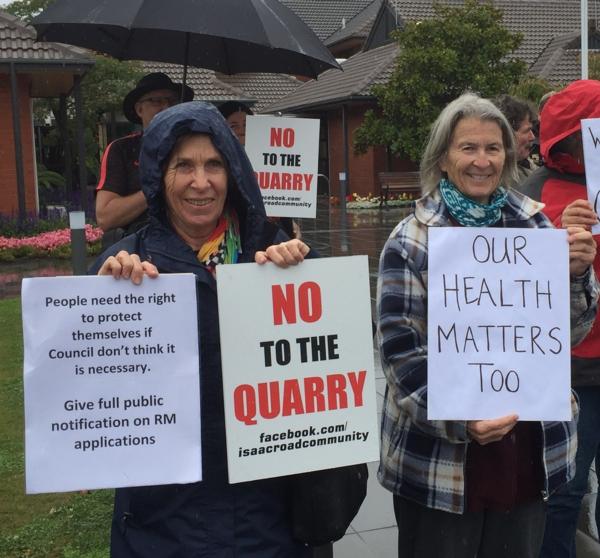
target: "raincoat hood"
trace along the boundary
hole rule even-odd
[[[555,144],[581,129],[581,119],[600,117],[600,81],[594,80],[579,80],[572,83],[567,87],[551,96],[546,103],[540,116],[540,153],[547,166],[564,171],[561,167],[560,155],[550,155],[550,151]]]
[[[226,160],[228,175],[228,202],[233,204],[238,212],[246,213],[249,208],[253,208],[255,213],[265,215],[261,194],[251,165],[243,148],[217,109],[210,104],[196,101],[176,105],[157,114],[144,132],[140,157],[140,178],[143,191],[147,199],[150,214],[162,220],[166,218],[163,177],[163,169],[179,137],[192,133],[200,133],[209,135],[215,147]]]

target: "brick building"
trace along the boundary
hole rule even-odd
[[[6,12],[0,11],[0,214],[24,216],[39,211],[37,186],[33,118],[33,98],[48,97],[57,97],[71,93],[78,78],[84,75],[94,62],[82,49],[51,43],[36,43],[34,30]]]
[[[341,8],[336,0],[282,0],[310,25],[335,55],[350,57],[341,65],[344,71],[330,70],[320,75],[318,79],[302,84],[295,91],[264,109],[269,113],[282,112],[321,119],[327,153],[321,157],[331,181],[331,194],[339,194],[339,172],[346,172],[349,192],[363,194],[379,192],[378,173],[384,171],[402,171],[416,169],[409,161],[390,156],[385,147],[370,148],[365,155],[355,155],[352,148],[354,131],[362,123],[365,111],[376,107],[376,101],[372,93],[372,85],[387,82],[393,69],[397,48],[389,39],[390,30],[402,27],[406,21],[419,21],[433,16],[433,0],[373,0],[369,2],[350,2],[344,15],[335,11]],[[514,55],[527,63],[531,75],[542,77],[555,86],[560,87],[580,77],[580,0],[494,0],[493,5],[503,11],[503,23],[509,30],[523,34],[523,42]],[[589,36],[590,53],[600,48],[600,34],[594,30],[600,17],[600,1],[589,0],[589,19],[592,30]],[[331,33],[332,26],[327,26],[317,19],[336,20],[339,27]],[[463,5],[463,0],[442,0],[443,5]],[[351,17],[347,9],[351,7],[356,11]]]
[[[373,85],[386,82],[393,70],[397,47],[389,41],[389,31],[401,27],[408,21],[420,21],[433,15],[433,0],[281,0],[311,27],[333,54],[342,59],[343,72],[331,70],[320,75],[318,79],[304,82],[290,76],[271,74],[240,74],[229,76],[198,68],[189,68],[188,82],[195,92],[195,98],[216,103],[236,99],[246,102],[258,113],[284,113],[321,119],[321,129],[319,172],[330,178],[332,194],[339,194],[339,172],[345,172],[348,179],[348,191],[363,194],[379,192],[377,173],[388,170],[413,170],[415,165],[406,160],[390,156],[385,147],[370,148],[365,155],[354,155],[352,147],[354,131],[362,122],[365,111],[377,106],[372,91]],[[580,0],[495,0],[493,4],[504,12],[504,23],[510,30],[523,33],[524,41],[514,55],[526,62],[532,75],[543,77],[558,87],[579,77]],[[63,82],[62,92],[71,91],[74,75],[83,75],[85,63],[81,49],[33,42],[33,31],[9,16],[2,14],[0,24],[0,109],[5,107],[11,92],[7,88],[11,60],[18,63],[20,111],[24,130],[31,131],[30,98],[37,95],[29,84],[26,64],[36,63],[50,73],[53,64],[71,77]],[[16,169],[9,165],[16,155],[4,131],[12,134],[11,120],[4,116],[0,120],[0,165],[0,212],[14,211],[18,198],[14,185]],[[25,201],[28,210],[35,209],[33,152],[32,141],[24,137],[24,166],[27,183]],[[144,62],[146,71],[163,71],[177,81],[181,80],[182,66]],[[600,0],[589,0],[590,25],[595,28],[600,16]],[[600,47],[599,34],[591,29],[589,43],[591,51]],[[18,52],[12,48],[18,36],[27,46]],[[446,5],[462,5],[464,0],[441,0]]]

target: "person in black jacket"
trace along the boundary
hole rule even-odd
[[[310,255],[308,246],[297,239],[289,240],[281,230],[266,218],[259,188],[244,150],[216,109],[206,103],[192,102],[172,107],[155,116],[144,135],[140,160],[141,184],[149,206],[150,222],[146,227],[119,242],[102,255],[94,268],[95,273],[141,281],[144,274],[192,272],[196,277],[199,324],[203,481],[190,484],[124,488],[116,490],[111,539],[111,557],[116,558],[186,558],[199,557],[222,558],[304,558],[310,556],[310,549],[293,540],[291,535],[289,479],[285,477],[235,484],[228,483],[215,267],[223,263],[272,261],[284,267],[298,263]]]

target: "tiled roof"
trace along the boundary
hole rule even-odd
[[[212,70],[192,67],[188,67],[187,79],[186,83],[194,90],[196,100],[204,100],[210,102],[218,103],[229,100],[238,100],[251,104],[254,111],[261,112],[265,107],[296,89],[302,83],[291,76],[276,74],[254,73],[230,75],[217,74]],[[176,82],[182,82],[183,70],[182,65],[150,62],[143,62],[144,71],[151,72],[164,72]]]
[[[326,39],[341,28],[343,19],[348,22],[361,11],[370,4],[374,0],[279,0],[285,5],[293,11],[311,28],[322,41]]]
[[[261,112],[264,108],[297,89],[303,82],[292,77],[282,74],[254,73],[248,73],[246,74],[224,75],[218,74],[217,79],[223,83],[227,84],[238,90],[242,91],[252,99],[256,101],[252,108],[256,112]]]
[[[503,22],[511,31],[523,33],[523,42],[514,55],[531,66],[531,73],[542,76],[555,85],[579,78],[579,52],[571,49],[580,27],[580,0],[495,0],[494,5],[503,11]],[[321,75],[319,79],[305,84],[292,94],[268,107],[269,111],[293,110],[326,104],[354,97],[369,96],[373,85],[387,82],[393,69],[393,63],[383,63],[379,54],[396,52],[383,47],[375,50],[377,54],[359,53],[343,63],[344,75],[331,70]],[[432,17],[434,13],[432,0],[387,0],[391,6],[395,6],[398,16],[405,21],[418,21]],[[600,0],[589,0],[589,19],[600,22]],[[440,0],[442,4],[453,6],[464,5],[464,0]],[[356,19],[360,21],[373,6],[369,5]],[[341,30],[331,36],[330,40],[344,35]],[[351,21],[350,32],[359,26]]]
[[[564,35],[558,36],[550,40],[548,44],[531,67],[529,68],[529,72],[533,75],[546,79],[552,74],[555,65],[563,55],[565,50],[573,40],[580,36],[579,32],[574,32]]]
[[[313,107],[336,103],[343,99],[362,98],[370,98],[372,94],[372,86],[387,80],[393,69],[398,47],[395,42],[381,47],[357,54],[342,63],[343,72],[336,70],[329,70],[319,76],[318,80],[312,80],[304,84],[291,94],[266,108],[267,112],[288,111],[292,112],[297,109]]]
[[[224,83],[217,79],[214,71],[195,67],[188,67],[186,82],[194,91],[196,100],[203,100],[211,102],[219,102],[229,100],[233,100],[252,101],[251,96],[232,86]],[[183,75],[183,68],[181,65],[151,62],[143,62],[144,70],[148,72],[161,72],[165,73],[173,80],[181,83]]]
[[[373,0],[370,4],[357,14],[349,21],[347,21],[345,27],[341,27],[324,41],[326,46],[330,46],[347,39],[351,37],[356,37],[365,38],[367,37],[376,18],[382,4],[386,0]]]
[[[580,49],[560,49],[556,52],[558,53],[547,76],[544,76],[552,85],[561,87],[570,82],[581,78]],[[596,50],[589,50],[589,54],[594,53],[598,54],[600,51]]]
[[[580,0],[495,0],[493,5],[503,11],[503,22],[509,30],[523,33],[524,39],[515,56],[522,59],[528,64],[533,64],[539,55],[553,38],[579,30],[580,24]],[[411,21],[417,21],[432,17],[434,13],[431,0],[394,0],[401,18]],[[590,0],[588,6],[590,19],[597,19],[600,14],[600,0]],[[463,0],[443,0],[442,4],[457,6],[463,4]]]
[[[87,65],[91,65],[95,62],[88,51],[76,47],[53,43],[35,41],[36,33],[34,29],[26,24],[21,20],[4,11],[0,10],[0,62],[12,61],[20,63],[44,63],[51,64],[55,62],[62,64],[67,63],[73,63]]]

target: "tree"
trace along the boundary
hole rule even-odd
[[[105,55],[95,54],[95,64],[85,75],[81,83],[85,129],[86,153],[86,166],[94,175],[98,171],[98,125],[105,113],[113,114],[120,111],[123,98],[134,86],[144,73],[140,62],[121,62]],[[6,11],[28,22],[55,0],[15,0],[6,7]],[[57,123],[59,118],[59,104],[57,99],[35,99],[34,110],[38,121],[43,121],[45,115],[52,114]],[[70,140],[73,141],[75,128],[73,99],[70,99],[68,105],[69,120],[68,125]],[[50,143],[64,143],[65,139],[58,137],[67,130],[56,130],[44,139]],[[76,153],[75,146],[71,152]]]
[[[108,56],[96,54],[94,66],[86,73],[81,82],[83,106],[84,134],[86,152],[85,163],[88,170],[92,175],[97,176],[99,165],[99,144],[98,131],[105,114],[113,115],[121,111],[123,98],[132,89],[144,73],[141,63],[137,62],[121,62]],[[75,137],[77,124],[75,116],[74,99],[70,96],[67,100],[67,112],[68,116],[67,129],[62,129],[58,124],[60,118],[59,103],[58,99],[35,99],[34,108],[38,120],[44,120],[43,115],[52,114],[57,126],[45,136],[44,141],[51,145],[64,144],[65,139],[62,134],[67,133],[69,140],[72,144],[71,151],[73,155],[77,153]],[[74,171],[73,176],[79,176]],[[69,170],[63,169],[67,174]]]
[[[15,16],[29,22],[33,17],[37,15],[55,0],[15,0],[6,6],[5,10]]]
[[[406,156],[418,162],[431,124],[446,104],[467,90],[472,90],[487,98],[507,91],[511,85],[517,83],[526,70],[524,62],[509,57],[522,42],[522,35],[508,31],[502,24],[502,12],[489,3],[480,3],[476,0],[465,0],[465,5],[456,7],[434,3],[434,17],[420,22],[410,22],[393,36],[401,47],[392,76],[387,84],[374,87],[373,91],[378,101],[378,111],[367,111],[364,121],[355,136],[354,146],[357,152],[364,152],[370,145],[387,145],[394,154]]]
[[[81,82],[87,146],[87,165],[93,172],[97,171],[98,163],[98,126],[105,114],[121,113],[123,100],[127,93],[134,88],[136,83],[145,73],[140,62],[119,61],[109,56],[95,54],[95,64],[87,73]]]
[[[588,74],[590,79],[600,80],[600,54],[594,53],[588,53]]]
[[[536,106],[538,105],[543,95],[554,89],[552,85],[547,80],[531,76],[526,76],[509,90],[510,95],[530,101]]]

